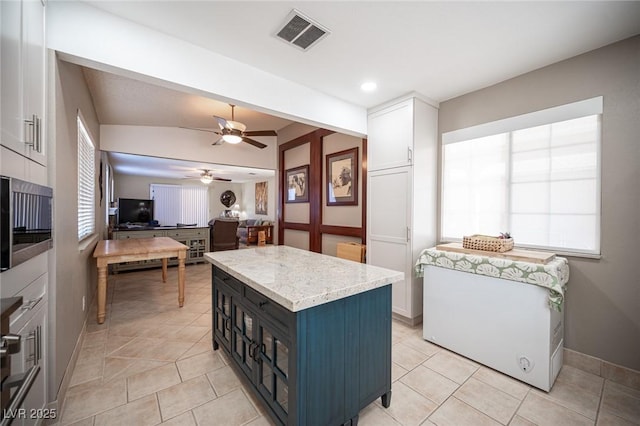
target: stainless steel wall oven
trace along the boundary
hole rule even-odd
[[[0,272],[16,266],[52,247],[52,206],[53,190],[48,187],[10,177],[0,176],[0,239],[1,243]]]

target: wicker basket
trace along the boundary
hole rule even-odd
[[[463,237],[463,248],[478,250],[496,252],[505,252],[513,249],[514,243],[512,238],[507,238],[507,239],[483,235],[476,234]]]

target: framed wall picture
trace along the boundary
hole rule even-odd
[[[255,214],[260,215],[268,215],[268,200],[267,181],[264,182],[256,182],[255,187]]]
[[[309,202],[308,182],[309,172],[309,165],[299,167],[286,170],[286,178],[287,190],[285,193],[286,198],[285,203],[300,203]]]
[[[359,168],[358,157],[358,147],[326,155],[326,186],[327,188],[326,201],[327,206],[337,206],[358,205],[358,172]]]

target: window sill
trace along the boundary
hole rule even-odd
[[[602,259],[602,255],[600,254],[585,253],[564,251],[543,248],[537,247],[531,247],[514,245],[514,248],[522,250],[527,250],[543,252],[548,253],[552,253],[558,256],[567,257],[579,258],[592,259],[598,260]],[[443,244],[455,242],[462,243],[462,239],[452,239],[439,242],[438,244]]]
[[[99,239],[99,237],[98,233],[94,233],[90,235],[89,235],[79,242],[79,247],[78,245],[79,251],[80,253],[84,253],[87,249],[89,249],[93,250]]]

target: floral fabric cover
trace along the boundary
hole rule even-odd
[[[415,264],[415,272],[417,277],[422,277],[424,273],[424,266],[429,265],[514,281],[541,286],[549,289],[549,307],[561,312],[564,299],[564,295],[569,277],[569,267],[567,259],[558,257],[546,264],[540,264],[495,257],[438,250],[434,248],[429,248],[422,251]]]

